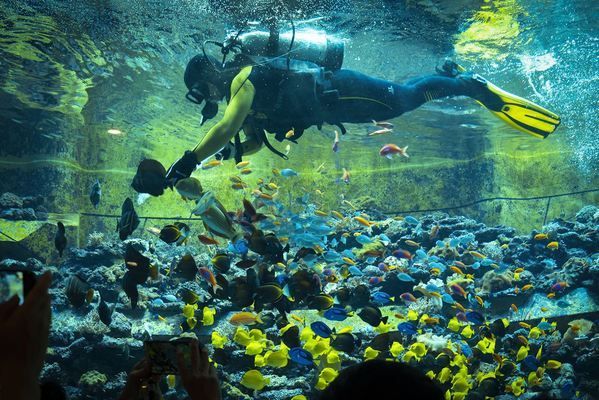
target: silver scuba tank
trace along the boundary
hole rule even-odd
[[[269,57],[287,57],[288,52],[290,58],[312,62],[328,70],[337,70],[341,68],[343,62],[344,52],[344,43],[342,40],[326,34],[325,32],[312,30],[299,30],[294,33],[291,31],[273,33],[264,31],[255,31],[241,34],[236,40],[241,46],[242,53],[252,56]]]

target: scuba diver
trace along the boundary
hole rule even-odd
[[[272,31],[240,33],[222,43],[207,40],[202,47],[202,53],[192,58],[186,67],[184,81],[189,91],[186,96],[192,102],[204,105],[201,124],[217,114],[219,101],[225,98],[228,103],[222,119],[212,127],[193,150],[187,150],[183,156],[172,164],[166,175],[166,187],[172,188],[179,180],[189,177],[200,162],[214,155],[220,160],[234,159],[239,163],[243,156],[251,155],[265,146],[282,158],[288,158],[270,145],[267,134],[273,134],[277,141],[289,140],[296,142],[307,128],[315,125],[320,129],[324,123],[338,126],[342,133],[346,132],[343,123],[367,123],[391,119],[413,110],[431,100],[455,96],[467,96],[473,98],[495,115],[516,129],[540,138],[545,138],[556,130],[560,122],[559,116],[527,100],[504,91],[477,74],[469,73],[456,63],[448,60],[434,75],[421,76],[401,84],[375,78],[356,71],[341,68],[343,57],[343,42],[323,33],[305,32],[280,32]],[[223,55],[222,62],[207,54],[204,47],[207,42],[219,44]],[[224,61],[229,51],[237,52],[232,61]],[[245,140],[241,141],[239,133],[243,129]]]

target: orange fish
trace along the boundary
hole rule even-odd
[[[245,168],[240,171],[240,173],[243,175],[247,175],[252,173],[252,170],[249,168]]]
[[[346,168],[343,168],[343,173],[342,178],[341,178],[344,183],[349,184],[350,182],[350,178],[351,176],[349,172]]]
[[[315,215],[323,217],[327,217],[328,215],[328,214],[320,210],[315,210]]]
[[[215,167],[223,165],[223,164],[221,160],[212,160],[210,161],[202,164],[201,168],[204,170],[210,169]]]
[[[479,259],[483,259],[487,257],[481,253],[480,253],[476,251],[470,251],[469,253],[474,257]]]
[[[229,321],[232,325],[251,325],[259,323],[263,323],[259,315],[251,312],[238,312],[231,317]]]
[[[548,239],[548,235],[545,233],[539,233],[534,236],[534,240],[544,240]]]
[[[343,257],[342,259],[345,263],[350,265],[354,265],[356,264],[355,261],[347,257]]]
[[[459,268],[455,266],[450,266],[449,268],[454,272],[460,275],[464,275],[464,272]]]
[[[465,298],[467,297],[467,294],[465,290],[458,284],[455,283],[450,285],[450,289],[451,289],[453,293],[461,296]]]
[[[420,247],[420,244],[412,240],[406,240],[405,243],[410,246],[413,247]]]
[[[198,270],[200,274],[208,284],[212,287],[213,291],[215,294],[217,290],[222,288],[221,286],[217,284],[214,274],[208,268],[204,267],[199,267]]]
[[[238,163],[237,162],[236,167],[238,169],[242,169],[248,166],[251,163],[248,161],[242,161]]]
[[[525,270],[522,268],[518,268],[513,272],[516,273],[521,273]]]
[[[559,246],[559,245],[557,241],[553,241],[549,243],[548,243],[546,247],[549,249],[553,250],[557,250]]]
[[[245,183],[235,183],[231,185],[231,188],[235,190],[242,190],[248,187],[247,186]]]
[[[522,291],[526,291],[532,289],[533,287],[533,285],[531,284],[527,284],[522,287]]]
[[[458,302],[457,301],[454,305],[453,303],[453,307],[465,313],[467,311],[463,305]]]
[[[533,327],[529,324],[524,322],[518,322],[518,323],[522,328],[530,330]]]
[[[204,235],[200,234],[199,236],[198,234],[198,238],[201,243],[207,245],[218,245],[219,243],[214,239]]]
[[[265,193],[260,193],[259,197],[266,200],[273,200],[273,196],[269,194]]]
[[[354,217],[354,221],[355,220],[362,225],[367,227],[371,227],[373,225],[372,222],[371,222],[364,218],[360,216],[358,216]]]
[[[230,176],[229,178],[232,183],[243,183],[242,179],[240,178],[242,177],[236,176]]]
[[[285,134],[285,138],[288,139],[289,139],[295,136],[295,133],[293,128],[291,129]]]
[[[458,260],[454,260],[454,264],[458,267],[462,269],[465,269],[467,266],[462,262]]]
[[[528,346],[529,344],[528,340],[527,339],[527,338],[522,335],[518,335],[517,338],[524,346]]]
[[[550,299],[555,297],[555,292],[552,292],[547,294],[547,298],[551,298]]]
[[[331,211],[331,214],[336,218],[342,220],[344,219],[344,216],[342,214],[337,211]]]
[[[429,238],[432,239],[436,238],[437,237],[440,226],[438,224],[433,226],[432,227],[429,233]]]
[[[510,307],[513,312],[518,313],[519,311],[518,307],[514,304],[511,304]]]

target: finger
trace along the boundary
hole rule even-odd
[[[200,354],[199,350],[198,341],[194,339],[194,340],[191,341],[189,345],[190,349],[191,359],[192,370],[197,371],[199,371],[201,367],[200,362]]]
[[[207,348],[203,347],[200,351],[200,373],[204,375],[208,375],[210,365],[208,357],[208,353]]]
[[[1,304],[0,305],[0,321],[2,321],[9,318],[17,307],[18,307],[19,301],[19,297],[16,295],[12,297],[7,301]]]
[[[184,356],[183,352],[179,349],[176,354],[177,362],[178,369],[183,381],[186,381],[190,373],[185,363]]]
[[[38,305],[40,301],[44,301],[43,297],[48,294],[48,290],[50,286],[52,278],[51,274],[48,270],[37,281],[30,292],[27,295],[23,304],[23,309],[28,312],[34,308]]]

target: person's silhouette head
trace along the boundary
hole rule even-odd
[[[391,361],[373,360],[351,366],[341,371],[339,375],[321,394],[320,400],[382,399],[388,400],[399,399],[415,399],[440,400],[444,399],[443,391],[430,379],[420,371],[404,363]]]

